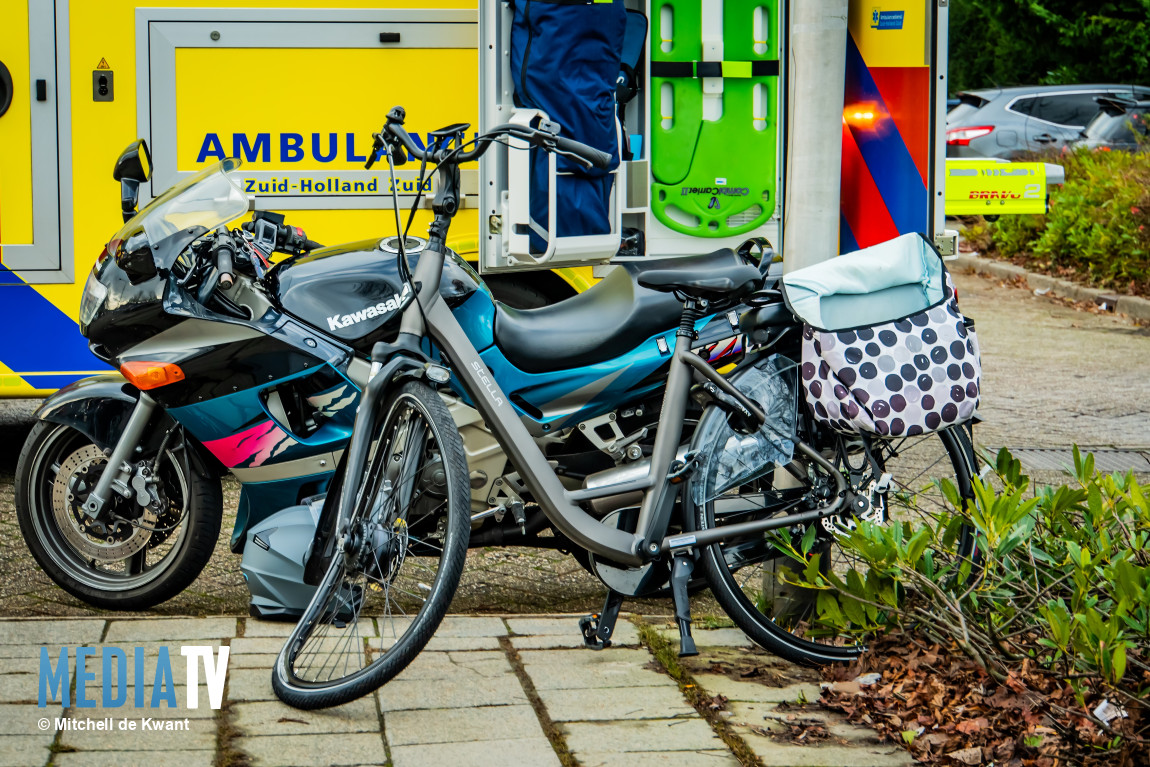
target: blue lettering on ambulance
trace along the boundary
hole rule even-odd
[[[259,160],[266,163],[270,162],[271,148],[271,142],[270,133],[257,133],[254,143],[249,143],[247,134],[233,134],[233,157],[245,159],[250,162]]]
[[[355,153],[355,137],[354,133],[346,133],[347,143],[347,153],[346,157],[348,162],[364,162],[367,160],[367,156],[360,156]]]
[[[302,161],[305,154],[302,148],[303,140],[303,135],[296,133],[285,133],[280,135],[280,162],[292,163]]]
[[[277,134],[261,132],[256,134],[236,133],[232,134],[232,156],[251,162],[258,161],[266,163],[272,162],[274,136],[278,136],[278,163],[298,163],[310,159],[323,163],[335,162],[340,153],[340,133],[311,133],[311,158],[306,151],[306,134],[290,132]],[[206,133],[196,159],[197,164],[214,159],[221,160],[228,158],[218,133]],[[365,161],[368,156],[358,154],[355,145],[355,133],[345,133],[346,144],[343,148],[346,161],[356,163]],[[412,131],[411,137],[416,146],[422,150],[433,142],[430,136],[424,137]],[[383,149],[375,155],[377,160],[383,159]],[[478,136],[472,133],[472,139]]]
[[[320,134],[312,133],[312,150],[313,158],[321,162],[331,162],[336,158],[338,151],[338,134],[334,133],[329,133],[329,152],[325,155],[320,152]]]
[[[217,133],[207,133],[197,158],[197,163],[202,163],[211,156],[220,160],[227,159]]]

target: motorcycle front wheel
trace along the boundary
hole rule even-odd
[[[40,422],[33,427],[19,457],[15,482],[15,505],[21,532],[34,558],[54,582],[71,595],[92,606],[115,610],[145,610],[178,595],[194,581],[211,557],[219,534],[222,515],[222,498],[219,480],[208,472],[196,449],[176,438],[151,463],[158,507],[139,506],[135,495],[127,499],[114,492],[100,517],[90,519],[81,507],[106,466],[106,455],[81,432],[63,424]]]

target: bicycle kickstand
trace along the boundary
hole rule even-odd
[[[623,595],[613,590],[609,590],[601,613],[587,615],[580,619],[579,624],[585,646],[590,649],[601,650],[612,645],[611,639],[623,600]]]
[[[675,552],[672,562],[671,585],[675,616],[680,635],[680,646],[679,657],[686,657],[699,655],[691,634],[691,619],[688,586],[694,567],[694,559],[688,550]]]

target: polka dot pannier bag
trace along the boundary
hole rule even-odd
[[[784,293],[791,310],[804,322],[801,373],[805,397],[815,419],[840,432],[895,436],[911,436],[941,429],[971,418],[979,404],[981,367],[974,323],[959,313],[956,291],[938,253],[922,235],[904,235],[894,240],[792,272],[784,277]]]

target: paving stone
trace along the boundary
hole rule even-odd
[[[794,745],[737,730],[754,753],[772,767],[838,767],[843,764],[852,767],[913,767],[915,762],[906,751],[899,747],[890,745],[880,746],[845,746],[834,744],[820,744]]]
[[[260,701],[277,700],[271,686],[271,680],[272,672],[270,666],[262,669],[257,668],[251,669],[239,668],[229,672],[227,695],[228,700],[237,702],[246,701]]]
[[[55,733],[48,733],[51,737],[40,735],[0,736],[0,767],[28,767],[28,765],[41,765],[46,764],[51,756],[49,749]]]
[[[509,634],[502,618],[483,616],[479,617],[450,615],[445,617],[435,631],[434,637],[447,638],[501,637]],[[399,637],[410,624],[410,619],[402,618],[382,619],[378,619],[379,629],[378,635],[382,637]]]
[[[393,749],[402,746],[498,740],[512,740],[527,737],[545,737],[532,707],[526,705],[490,706],[463,709],[438,709],[390,712],[385,717],[387,739]]]
[[[547,738],[539,737],[508,740],[392,747],[391,751],[393,767],[442,767],[446,765],[465,765],[469,767],[559,767],[560,763]]]
[[[280,638],[282,642],[294,629],[297,624],[293,621],[271,621],[250,617],[245,619],[244,638],[254,638],[267,637]]]
[[[270,671],[276,661],[278,654],[247,653],[231,656],[228,664],[229,674],[234,669],[266,669]]]
[[[117,754],[115,758],[115,767],[156,767],[156,765],[177,764],[181,767],[213,767],[215,756],[214,750],[198,750],[186,751],[165,750],[161,751],[127,751]],[[78,752],[63,752],[55,755],[52,763],[58,767],[107,767],[110,758],[106,751],[80,751]]]
[[[44,645],[78,645],[98,642],[104,629],[105,622],[101,620],[10,620],[0,621],[0,645],[11,645],[32,646],[38,654],[38,647]]]
[[[6,645],[0,644],[0,658],[7,659],[39,659],[41,646],[37,644],[19,645]],[[59,646],[52,648],[56,651],[52,655],[58,654],[59,650]]]
[[[518,649],[563,649],[572,648],[585,649],[577,618],[510,618],[508,623],[515,635],[511,637],[512,644]],[[637,628],[631,623],[621,618],[616,625],[613,640],[613,646],[637,646],[639,642]]]
[[[380,722],[373,697],[369,695],[338,707],[314,711],[301,711],[276,701],[241,703],[233,707],[234,716],[233,723],[240,731],[248,735],[281,735],[379,732]]]
[[[503,619],[494,617],[446,616],[436,630],[435,636],[444,637],[493,637],[508,636],[508,631]],[[381,623],[380,630],[381,635],[386,635],[386,627]]]
[[[445,651],[479,651],[483,650],[500,651],[499,637],[490,636],[463,637],[441,636],[437,634],[432,637],[425,646],[424,651],[438,652]],[[390,637],[368,639],[369,646],[376,649],[389,648],[394,644],[395,639]]]
[[[680,719],[619,721],[611,722],[570,722],[559,725],[566,735],[566,742],[579,761],[585,764],[594,762],[596,756],[637,752],[712,751],[725,749],[725,745],[714,733],[709,725],[702,718]]]
[[[105,641],[109,644],[128,644],[135,645],[147,642],[158,642],[169,640],[221,639],[234,637],[237,629],[236,619],[228,617],[218,618],[171,618],[144,620],[116,620],[111,622]]]
[[[284,638],[262,637],[250,638],[252,637],[233,638],[229,644],[233,658],[248,654],[263,654],[278,655],[284,644]]]
[[[500,650],[499,638],[495,636],[462,637],[442,636],[435,634],[425,647],[425,651],[467,651]]]
[[[253,767],[267,766],[282,767],[341,767],[355,765],[384,765],[387,759],[381,736],[377,733],[352,733],[350,734],[285,735],[242,737],[236,741],[237,746],[250,756]]]
[[[628,687],[670,685],[675,684],[669,678],[645,667],[651,660],[650,654],[644,649],[610,648],[597,652],[583,650],[569,651],[527,651],[520,653],[523,663],[537,690],[554,689],[598,689],[606,687]]]
[[[694,751],[652,752],[601,754],[588,755],[580,754],[580,764],[584,767],[736,767],[739,763],[732,753],[726,750],[701,750]]]
[[[728,723],[735,727],[759,727],[775,732],[784,730],[789,717],[795,714],[794,709],[780,710],[775,703],[760,703],[730,702],[728,708],[731,713]],[[828,733],[835,738],[866,745],[877,745],[881,743],[873,730],[847,722],[844,717],[818,708],[811,708],[802,713],[803,718],[820,720],[825,723]]]
[[[0,703],[16,703],[37,702],[39,693],[39,674],[7,674],[0,677]]]
[[[505,620],[513,633],[520,635],[561,635],[568,634],[579,635],[579,620],[582,616],[534,616],[509,618]],[[627,623],[625,616],[620,615],[617,630]]]
[[[425,652],[416,657],[398,676],[396,680],[425,680],[458,679],[470,677],[494,678],[514,675],[513,670],[505,654],[500,651],[479,651],[477,652]]]
[[[40,730],[38,724],[41,719],[48,718],[51,722],[56,717],[61,715],[59,708],[41,708],[36,705],[0,705],[0,736],[33,736],[45,731]],[[54,736],[55,728],[46,734],[46,744],[50,744]]]
[[[517,678],[512,673],[501,677],[488,678],[471,675],[431,681],[426,679],[413,680],[395,679],[378,692],[381,709],[386,712],[392,711],[424,709],[461,708],[477,706],[525,705],[528,701]]]
[[[773,687],[750,681],[738,681],[721,674],[695,674],[695,680],[698,685],[712,695],[722,695],[733,701],[741,701],[767,703],[792,702],[804,697],[808,701],[817,701],[822,693],[819,685],[811,683],[801,683],[780,687]]]
[[[717,629],[705,629],[693,628],[692,635],[697,647],[754,647],[754,642],[739,629],[729,627]],[[679,639],[679,633],[677,628],[659,628],[658,633],[677,644]]]
[[[696,711],[686,703],[676,685],[652,687],[624,688],[539,690],[539,694],[553,721],[610,721],[622,719],[660,719],[697,716]]]
[[[40,671],[41,661],[39,654],[12,658],[0,658],[0,675],[17,674],[34,674],[38,675]],[[58,656],[49,655],[52,670],[58,667]],[[74,667],[74,655],[69,652],[68,665],[70,675]]]
[[[127,717],[113,717],[113,729],[109,731],[101,730],[64,730],[60,735],[60,745],[83,750],[91,751],[174,750],[213,750],[216,742],[216,723],[214,719],[188,719],[188,730],[158,731],[144,731],[140,729],[143,725],[142,720],[149,719],[153,721],[171,721],[160,717],[143,715]],[[137,721],[137,731],[122,731],[115,727],[121,718],[129,718]]]

